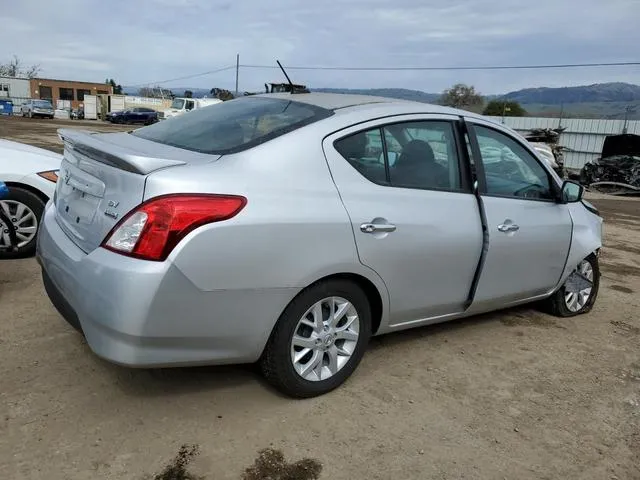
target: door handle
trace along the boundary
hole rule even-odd
[[[518,231],[519,230],[519,226],[515,224],[501,224],[497,227],[500,232],[501,232],[505,233]]]
[[[391,224],[380,224],[368,223],[364,223],[360,225],[360,230],[364,233],[374,233],[381,232],[385,233],[392,232],[396,230],[396,226]]]

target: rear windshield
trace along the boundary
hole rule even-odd
[[[132,134],[138,137],[179,148],[210,154],[228,154],[245,150],[332,115],[332,111],[318,107],[285,99],[260,97],[244,97],[194,110],[178,117],[165,120],[150,126],[135,130]]]

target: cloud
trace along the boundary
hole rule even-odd
[[[433,0],[336,0],[310,3],[297,0],[245,0],[236,2],[209,0],[148,0],[144,2],[83,0],[58,0],[54,2],[23,0],[6,4],[0,12],[0,43],[7,58],[16,53],[26,64],[41,63],[43,76],[98,81],[112,77],[122,84],[151,83],[212,70],[234,64],[236,52],[240,54],[242,64],[275,65],[276,58],[290,66],[440,66],[606,62],[639,60],[637,49],[640,39],[636,19],[640,17],[640,3],[636,0],[583,0],[578,3],[553,0],[526,1],[478,0],[437,1]],[[529,86],[578,84],[620,80],[640,83],[640,67],[610,67],[598,69],[553,70],[410,72],[350,72],[293,70],[288,73],[298,82],[320,87],[403,87],[437,92],[458,81],[469,82],[485,93],[496,93]],[[259,90],[264,82],[282,80],[278,69],[240,69],[240,89]],[[178,82],[180,86],[234,88],[234,69]]]

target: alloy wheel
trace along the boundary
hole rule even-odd
[[[297,323],[291,342],[291,361],[296,372],[304,379],[308,381],[323,381],[333,376],[347,364],[355,351],[358,341],[360,330],[360,321],[358,313],[352,303],[342,297],[332,296],[320,300],[310,307]]]
[[[32,210],[23,203],[11,200],[0,201],[0,208],[7,217],[11,221],[11,225],[4,225],[0,220],[0,247],[9,247],[9,228],[14,228],[18,242],[17,248],[22,248],[31,242],[36,237],[38,226],[38,221],[36,216]]]
[[[592,264],[588,261],[584,259],[571,274],[565,283],[564,298],[565,304],[568,310],[574,313],[579,311],[585,307],[591,296],[593,285],[594,274]]]

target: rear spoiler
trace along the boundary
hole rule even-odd
[[[65,149],[69,149],[99,162],[128,172],[145,175],[159,169],[187,164],[184,161],[141,155],[139,153],[123,147],[102,141],[94,136],[97,132],[86,131],[62,128],[57,131],[59,137],[64,144]]]

